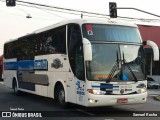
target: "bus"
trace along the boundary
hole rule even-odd
[[[103,20],[99,19],[69,19],[36,31],[5,43],[4,46],[4,83],[7,87],[12,88],[17,96],[21,91],[26,92],[55,99],[59,104],[61,106],[66,106],[70,103],[76,104],[88,107],[97,106],[107,106],[127,104],[132,104],[145,103],[147,98],[147,86],[145,66],[145,52],[143,47],[146,45],[150,45],[153,49],[154,56],[154,60],[159,60],[159,51],[157,45],[151,41],[142,42],[142,40],[138,28],[135,24],[125,22],[113,19],[107,19]]]
[[[3,81],[3,55],[1,55],[0,58],[0,81]]]

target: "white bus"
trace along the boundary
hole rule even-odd
[[[60,105],[65,106],[69,103],[77,104],[88,107],[93,106],[107,106],[125,104],[145,103],[147,96],[147,85],[145,67],[145,58],[144,45],[149,45],[153,48],[154,56],[154,60],[159,60],[159,50],[155,43],[148,41],[143,43],[137,27],[135,24],[128,23],[110,19],[106,20],[86,19],[75,19],[61,22],[45,28],[36,31],[32,33],[14,40],[4,43],[4,83],[6,86],[14,89],[15,94],[19,94],[20,91],[22,91],[38,95],[56,99]]]

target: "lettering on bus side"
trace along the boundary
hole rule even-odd
[[[81,87],[80,81],[77,81],[76,85],[77,87],[77,94],[81,95],[85,95],[84,88]]]

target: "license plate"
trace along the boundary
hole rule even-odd
[[[120,98],[122,99],[117,99],[117,103],[127,103],[128,101],[128,99],[126,98]]]

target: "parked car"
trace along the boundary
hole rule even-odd
[[[149,89],[153,89],[151,88],[155,89],[158,89],[160,86],[160,84],[157,82],[152,78],[148,77],[147,80],[147,88]]]

